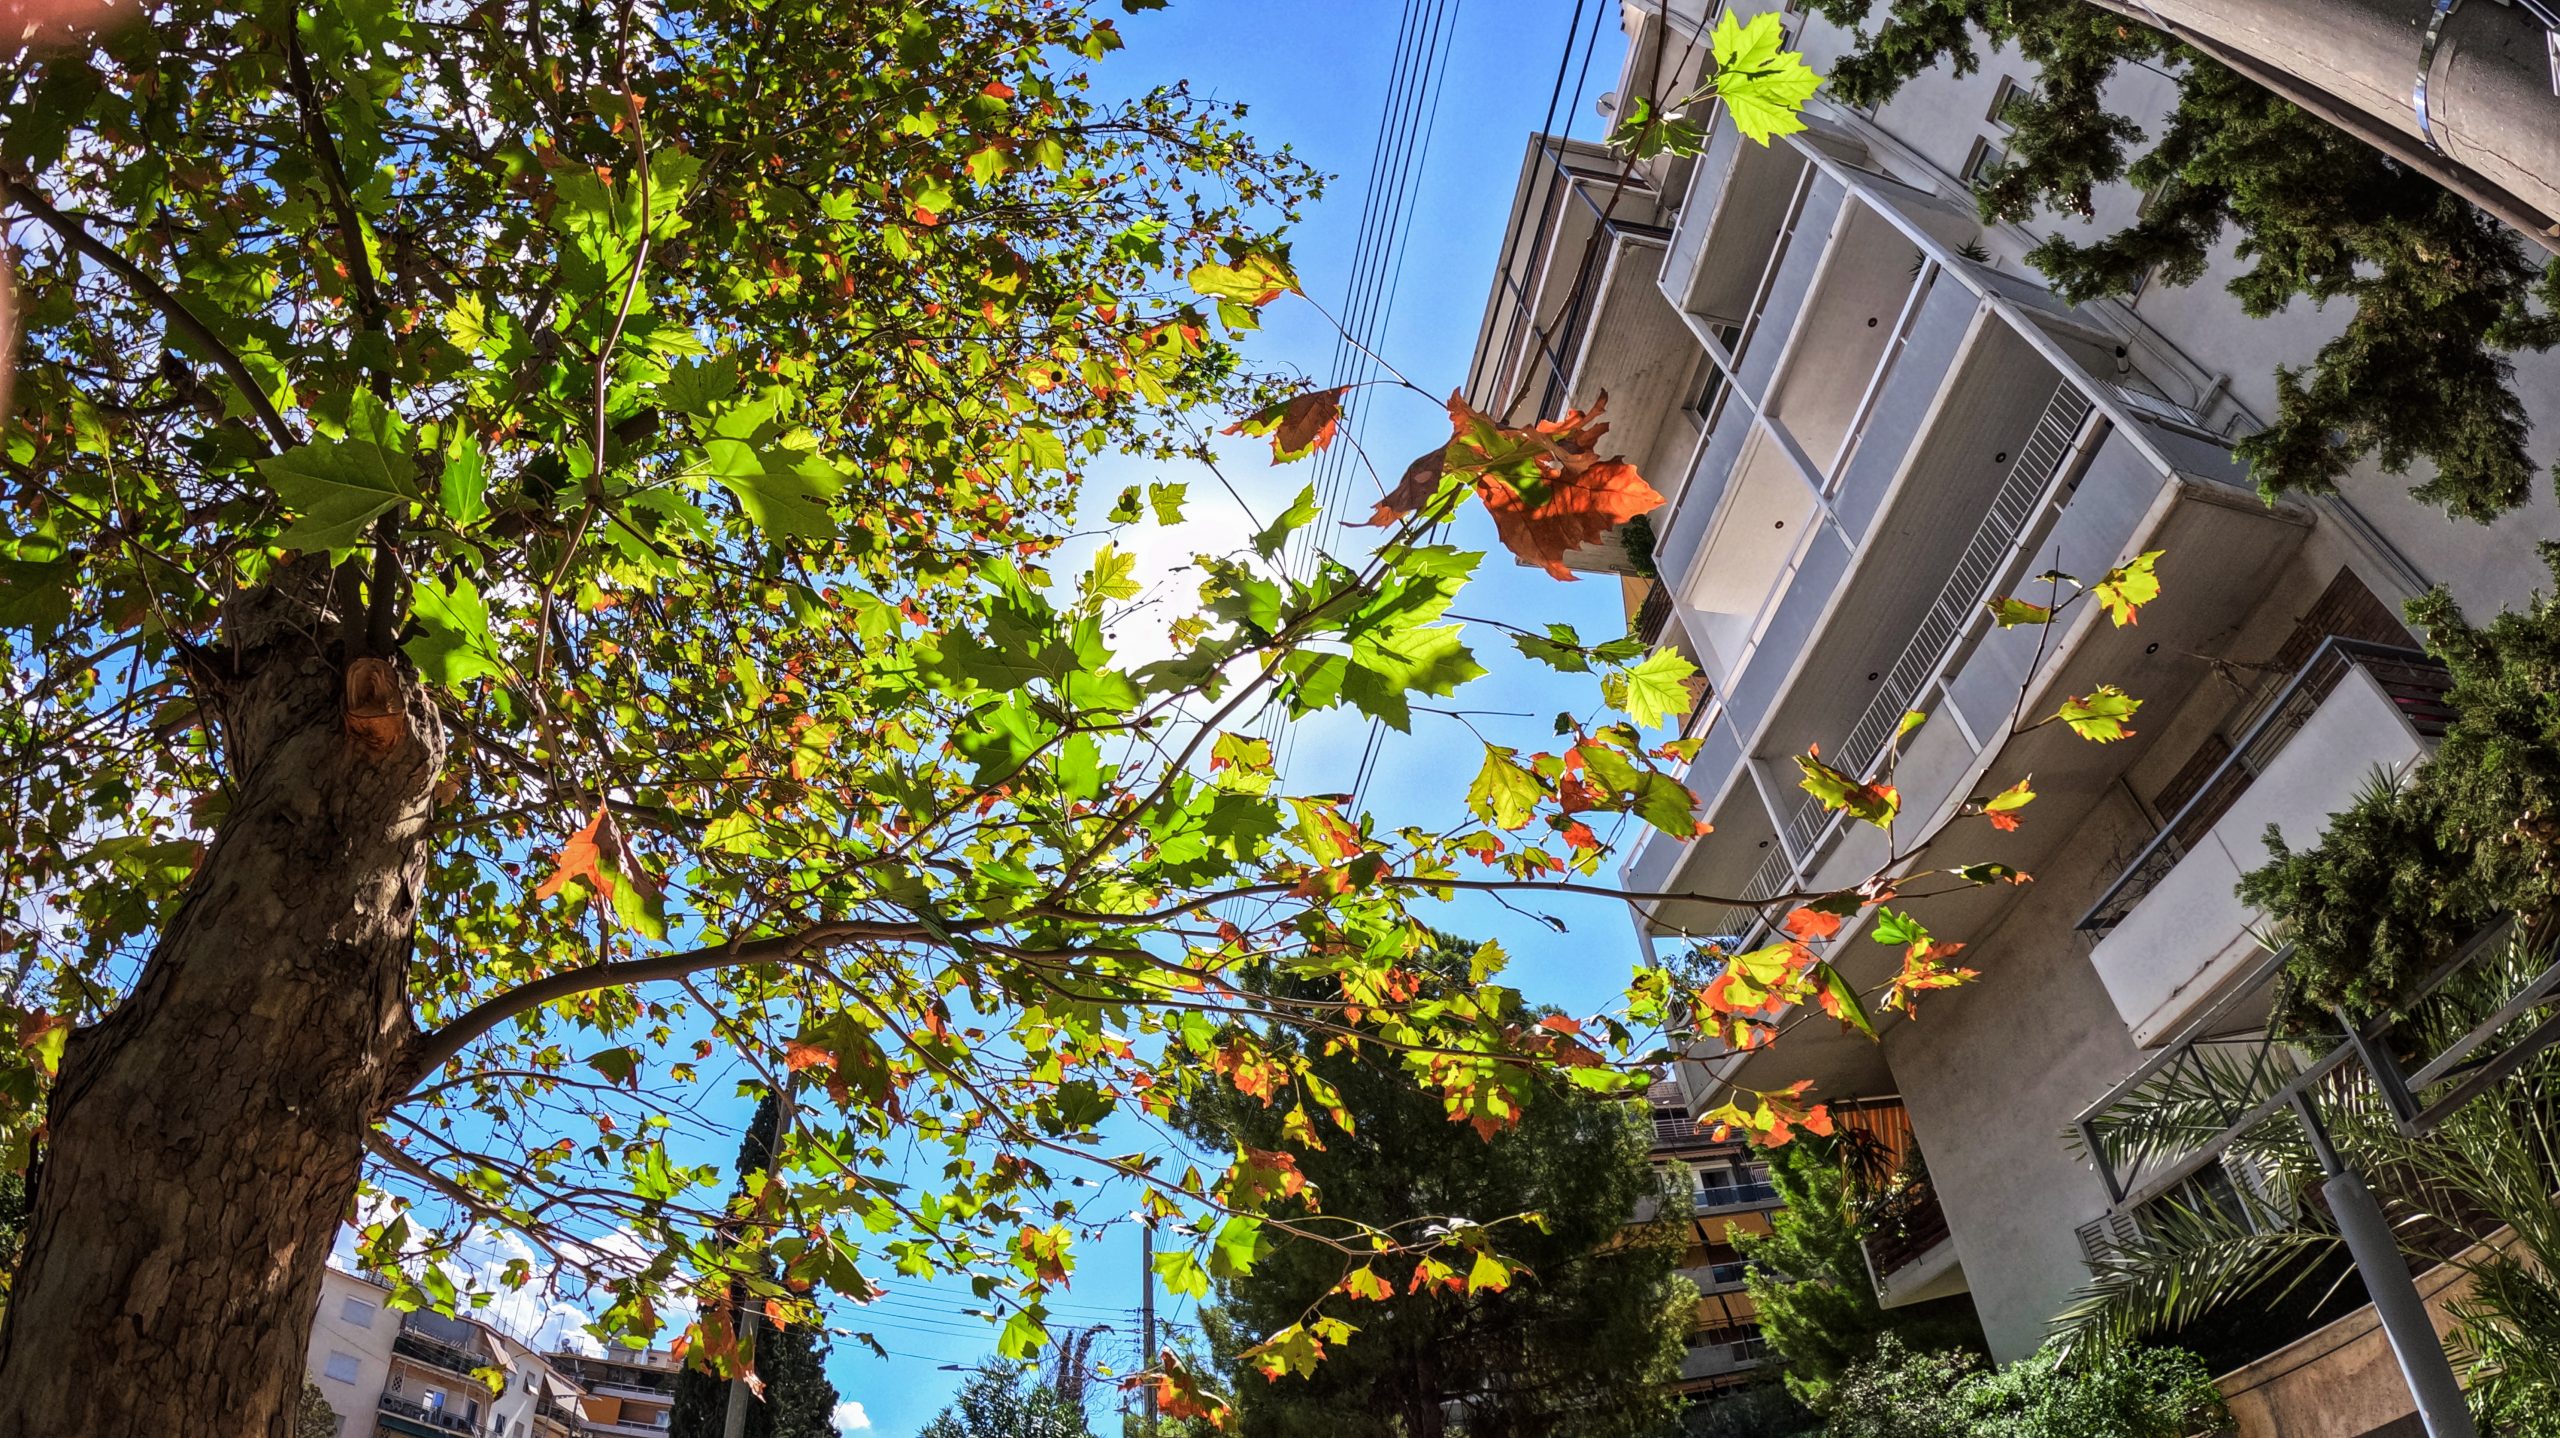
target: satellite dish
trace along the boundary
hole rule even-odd
[[[1617,111],[1618,101],[1616,91],[1608,91],[1598,96],[1594,103],[1597,114],[1604,119],[1613,119]]]

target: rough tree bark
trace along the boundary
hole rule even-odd
[[[51,1103],[23,1262],[0,1331],[0,1433],[16,1438],[149,1438],[195,1432],[289,1438],[324,1261],[356,1190],[368,1129],[396,1098],[414,1033],[405,984],[444,738],[414,677],[360,651],[381,647],[305,599],[267,590],[242,602],[199,687],[216,705],[234,804],[128,998],[103,1020],[70,1036]]]

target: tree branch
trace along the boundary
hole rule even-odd
[[[90,233],[85,227],[53,206],[29,184],[0,169],[0,199],[4,197],[61,237],[72,249],[109,270],[161,315],[169,325],[214,358],[260,420],[276,450],[290,449],[300,443],[290,427],[271,403],[241,356],[165,286]]]
[[[299,12],[286,23],[285,45],[289,80],[305,139],[314,152],[341,243],[354,306],[364,328],[388,340],[388,316],[376,286],[367,229],[355,203],[341,156],[327,125],[323,106],[299,37]],[[370,366],[376,395],[388,399],[389,377],[380,368]]]
[[[848,921],[813,925],[792,934],[731,943],[639,959],[599,962],[539,978],[490,998],[437,1029],[420,1034],[411,1045],[401,1096],[460,1052],[467,1045],[509,1019],[550,1002],[598,989],[673,979],[706,970],[752,964],[797,962],[813,951],[848,942],[893,942],[932,938],[922,924]]]

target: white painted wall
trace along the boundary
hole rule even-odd
[[[2207,834],[2091,952],[2090,959],[2137,1044],[2151,1046],[2170,1036],[2261,948],[2266,918],[2233,892],[2242,875],[2269,862],[2264,833],[2274,824],[2293,848],[2315,842],[2332,815],[2347,807],[2377,772],[2402,774],[2423,756],[2425,747],[2368,672],[2351,667],[2335,689]]]
[[[375,1416],[378,1401],[387,1381],[393,1337],[399,1332],[400,1315],[382,1306],[387,1295],[382,1289],[333,1268],[325,1270],[321,1303],[312,1330],[305,1369],[341,1419],[337,1438],[368,1438],[376,1432]]]

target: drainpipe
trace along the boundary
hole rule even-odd
[[[2429,1438],[2478,1438],[2466,1399],[2380,1204],[2362,1176],[2347,1165],[2336,1150],[2307,1093],[2296,1092],[2291,1101],[2327,1177],[2322,1190],[2412,1396]]]

